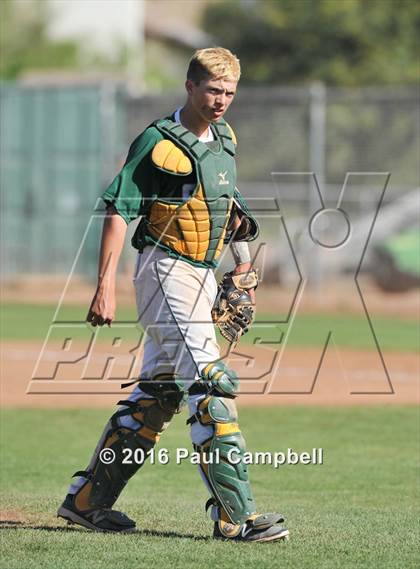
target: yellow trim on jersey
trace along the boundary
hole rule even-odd
[[[237,139],[235,134],[231,126],[226,122],[226,125],[228,129],[232,139],[233,144],[236,146],[237,144]]]

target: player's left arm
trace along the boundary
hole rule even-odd
[[[253,269],[251,259],[248,243],[245,241],[239,241],[231,240],[229,244],[235,263],[235,268],[232,270],[234,275],[248,273]],[[240,229],[241,223],[241,219],[239,215],[235,215],[231,223],[233,235]],[[253,305],[257,304],[256,303],[255,289],[248,289]]]
[[[259,225],[256,219],[252,214],[246,201],[237,187],[235,187],[231,212],[227,233],[225,237],[225,243],[229,243],[230,248],[235,262],[235,267],[232,271],[233,275],[244,274],[248,274],[253,271],[251,257],[249,249],[248,242],[256,239],[259,234]],[[247,289],[253,305],[256,303],[255,288]],[[230,125],[226,123],[230,132],[234,145],[237,146],[237,139],[235,134]],[[257,275],[255,274],[254,280],[258,281]]]

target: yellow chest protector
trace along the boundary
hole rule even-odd
[[[207,266],[215,267],[223,247],[225,232],[231,209],[236,180],[234,134],[225,121],[215,123],[212,129],[220,148],[217,152],[212,150],[192,133],[179,124],[168,119],[164,119],[153,124],[166,137],[153,148],[151,156],[153,166],[174,177],[174,183],[179,183],[179,178],[194,173],[196,182],[191,195],[182,204],[159,198],[153,202],[147,214],[147,232],[153,239],[157,245],[178,255]]]

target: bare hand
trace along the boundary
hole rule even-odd
[[[98,288],[94,296],[87,315],[86,321],[92,324],[94,327],[106,324],[110,327],[115,317],[115,310],[116,306],[115,297],[115,291],[112,289],[108,289]]]

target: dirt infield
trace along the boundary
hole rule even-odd
[[[240,345],[238,352],[230,357],[229,364],[239,373],[242,393],[238,400],[239,404],[275,404],[330,405],[419,403],[420,362],[417,354],[388,351],[383,353],[383,363],[377,352],[362,350],[328,347],[317,376],[322,350],[314,348],[286,348],[283,353],[265,346]],[[141,360],[132,362],[128,354],[112,362],[105,346],[99,346],[88,364],[84,356],[84,346],[75,344],[71,346],[72,353],[63,354],[63,346],[49,346],[37,375],[41,377],[55,377],[55,379],[31,380],[42,346],[42,341],[6,341],[2,344],[1,365],[1,406],[56,407],[109,407],[126,396],[130,389],[120,390],[121,378],[135,378]],[[348,279],[316,291],[309,291],[301,298],[300,311],[307,313],[364,314],[354,281]],[[408,322],[418,318],[420,303],[418,290],[392,295],[383,293],[366,278],[362,278],[360,284],[366,306],[371,314],[407,318]],[[56,303],[63,292],[64,282],[62,278],[32,277],[22,278],[2,286],[2,302]],[[268,314],[274,309],[287,313],[293,298],[293,290],[261,285],[257,297],[258,310]],[[88,305],[93,291],[93,284],[74,278],[63,299],[66,305]],[[118,306],[134,306],[133,289],[128,275],[121,282],[118,292]],[[58,360],[80,361],[61,365],[57,374],[53,373]],[[93,379],[109,375],[109,379]]]
[[[411,404],[420,403],[419,375],[420,369],[418,354],[410,353],[384,352],[385,370],[378,353],[369,351],[328,348],[317,376],[316,373],[322,350],[313,348],[303,349],[287,348],[283,354],[262,346],[246,346],[231,355],[228,363],[237,371],[241,381],[241,393],[238,404],[277,405],[328,405]],[[1,374],[1,405],[9,407],[112,407],[118,400],[126,397],[131,388],[121,390],[122,378],[136,377],[135,370],[127,375],[127,369],[137,370],[141,360],[133,362],[128,356],[112,363],[105,347],[98,349],[87,366],[81,345],[72,346],[73,355],[69,360],[79,359],[78,362],[61,365],[55,374],[56,362],[63,359],[63,351],[51,349],[45,354],[31,382],[42,345],[41,341],[9,342],[2,343]],[[108,379],[96,379],[104,376]]]

